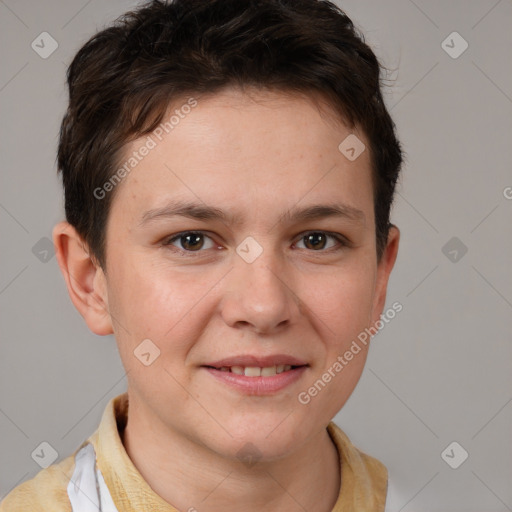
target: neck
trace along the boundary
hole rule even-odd
[[[260,461],[252,466],[244,466],[240,461],[226,458],[176,432],[146,424],[131,402],[128,422],[123,435],[123,443],[130,459],[149,486],[164,500],[179,510],[200,510],[216,512],[242,509],[247,512],[273,511],[302,512],[307,509],[321,512],[331,512],[338,498],[340,481],[340,464],[336,448],[325,428],[295,452],[286,457],[270,461]]]

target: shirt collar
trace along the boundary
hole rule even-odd
[[[128,414],[128,394],[124,393],[110,400],[105,410],[98,429],[90,438],[96,451],[97,465],[104,478],[116,507],[123,512],[142,512],[147,511],[180,512],[155,493],[133,464],[124,447],[121,437],[127,422]],[[341,482],[339,496],[332,512],[341,512],[345,510],[358,510],[358,512],[384,512],[387,489],[387,471],[384,465],[376,459],[365,454],[354,447],[347,436],[334,422],[330,422],[326,428],[338,452],[340,463]]]

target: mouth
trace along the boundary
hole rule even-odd
[[[294,357],[282,355],[265,357],[242,356],[225,359],[202,366],[216,381],[249,395],[272,395],[297,382],[303,375],[310,365]]]
[[[279,365],[267,366],[263,367],[253,366],[241,366],[237,365],[231,366],[224,366],[218,367],[206,365],[204,367],[223,372],[231,373],[248,377],[270,377],[303,367],[307,366],[309,365],[297,365],[281,364]]]

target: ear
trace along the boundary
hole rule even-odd
[[[395,263],[398,251],[400,235],[399,229],[392,224],[389,230],[387,243],[380,260],[377,265],[377,271],[375,285],[375,290],[373,303],[372,316],[371,320],[373,325],[379,320],[384,308],[386,299],[387,288],[389,277]]]
[[[62,222],[53,227],[53,239],[58,263],[65,280],[70,297],[76,308],[85,320],[90,330],[97,335],[107,335],[113,333],[111,318],[109,312],[106,277],[100,266],[90,255],[87,245],[74,228],[68,222]]]

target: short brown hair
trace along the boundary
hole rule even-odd
[[[66,218],[88,245],[92,254],[105,270],[105,244],[106,224],[115,189],[100,200],[93,193],[114,175],[124,148],[127,143],[154,130],[160,123],[170,103],[188,95],[211,94],[229,86],[247,86],[308,94],[320,93],[348,127],[360,126],[368,139],[372,161],[377,252],[379,259],[386,244],[390,224],[389,219],[395,186],[402,162],[402,152],[395,134],[395,126],[384,104],[380,89],[381,68],[376,57],[344,12],[327,0],[176,0],[172,2],[153,0],[133,11],[125,13],[110,26],[93,36],[77,53],[68,69],[69,105],[62,122],[58,150],[58,166],[63,178]]]

